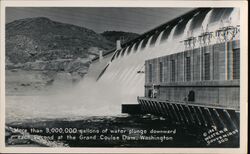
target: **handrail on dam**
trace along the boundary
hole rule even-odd
[[[159,116],[163,116],[169,123],[181,124],[193,126],[193,125],[198,126],[212,127],[213,126],[220,129],[225,128],[232,130],[239,130],[239,109],[231,108],[225,108],[224,106],[207,104],[209,105],[180,101],[158,100],[160,99],[141,97],[137,97],[139,103],[137,108],[140,108],[140,114],[151,114]]]
[[[151,101],[158,102],[162,102],[164,103],[175,104],[189,106],[194,106],[198,107],[211,108],[219,109],[228,110],[235,110],[235,112],[239,112],[240,108],[239,110],[239,107],[235,108],[230,107],[226,107],[218,104],[219,105],[215,104],[206,104],[198,103],[194,103],[187,101],[182,101],[166,100],[162,100],[154,98],[142,97],[137,97],[137,100]]]

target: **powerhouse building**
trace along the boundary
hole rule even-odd
[[[237,40],[199,47],[174,54],[152,59],[146,61],[145,97],[156,98],[160,100],[166,100],[180,102],[192,103],[209,106],[214,106],[239,110],[240,82],[240,50],[239,41]]]

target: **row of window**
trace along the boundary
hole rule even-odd
[[[210,54],[209,53],[205,53],[204,56],[204,79],[206,80],[210,80]]]
[[[240,50],[238,49],[234,49],[232,55],[232,74],[233,72],[232,77],[234,79],[239,79],[240,77]],[[205,80],[209,80],[211,79],[210,76],[211,76],[210,71],[210,53],[205,53],[204,56],[202,69],[201,71],[203,71],[203,77],[201,77]],[[190,57],[185,57],[185,66],[184,71],[185,81],[191,81],[191,61]],[[170,80],[171,82],[175,82],[176,80],[176,60],[171,60],[170,65]],[[159,80],[160,82],[164,82],[164,66],[163,62],[159,62]],[[153,78],[153,68],[152,64],[149,64],[149,82],[152,82]]]

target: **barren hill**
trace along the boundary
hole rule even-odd
[[[6,25],[6,55],[9,60],[14,63],[21,63],[29,61],[42,60],[51,60],[61,58],[73,58],[80,57],[87,58],[89,53],[88,52],[88,48],[93,47],[104,50],[104,52],[111,49],[116,45],[110,41],[109,41],[99,34],[94,32],[94,31],[86,28],[73,25],[53,21],[47,18],[41,17],[36,18],[30,18],[18,20],[11,22]]]

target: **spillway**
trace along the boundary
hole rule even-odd
[[[105,94],[110,92],[110,95],[120,99],[111,100],[104,105],[125,104],[132,104],[137,103],[137,97],[144,95],[145,76],[143,72],[145,71],[145,60],[172,54],[184,51],[188,49],[182,41],[192,36],[197,37],[205,32],[214,32],[212,38],[209,43],[213,44],[218,42],[218,39],[215,39],[215,31],[226,26],[239,26],[239,8],[198,8],[166,23],[150,31],[145,33],[133,40],[122,45],[122,48],[113,51],[103,56],[105,57],[101,60],[97,58],[93,61],[88,74],[85,79],[85,81],[93,81],[93,84],[100,85],[105,92]],[[239,39],[239,35],[232,38],[235,40]],[[197,48],[200,45],[196,45]],[[107,87],[102,87],[104,85]],[[111,89],[116,89],[115,91]]]

